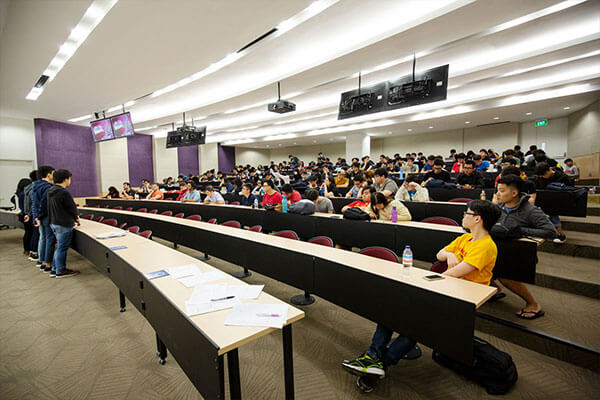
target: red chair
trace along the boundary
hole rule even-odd
[[[200,215],[191,215],[185,218],[186,219],[187,219],[195,221],[202,221],[202,219]]]
[[[145,208],[141,208],[137,210],[136,211],[136,212],[140,212],[145,213],[147,212],[147,209]]]
[[[100,217],[97,217],[93,220],[96,222],[102,222],[104,218],[103,216],[98,216]]]
[[[234,202],[232,202],[231,205],[240,205],[240,202],[236,201]]]
[[[100,205],[95,205],[91,207],[97,208],[100,208]]]
[[[117,206],[112,208],[115,210],[122,210],[122,207],[121,206]]]
[[[399,263],[401,262],[400,258],[391,250],[384,247],[378,247],[374,246],[372,247],[368,247],[363,249],[358,252],[361,254],[389,261]]]
[[[295,240],[299,240],[299,238],[295,231],[289,230],[283,230],[285,231],[280,231],[274,234],[274,236],[276,236],[290,239]]]
[[[131,211],[134,209],[132,207],[128,207],[123,210],[125,211]]]
[[[105,206],[102,207],[104,208],[110,208],[110,206],[109,205],[105,205]]]
[[[444,217],[430,217],[421,221],[421,222],[435,224],[443,225],[456,226],[460,226],[457,222],[452,219]]]
[[[171,211],[165,211],[159,214],[161,215],[168,216],[172,216],[173,214],[173,212]]]
[[[177,213],[179,214],[175,214],[174,217],[177,218],[182,218],[184,217],[184,213]]]
[[[89,214],[89,215],[82,216],[81,218],[89,220],[92,220],[93,218],[93,214]]]
[[[256,225],[251,227],[250,226],[249,231],[258,232],[262,232],[262,226],[260,225]]]
[[[241,228],[241,224],[238,221],[232,220],[231,221],[227,221],[221,224],[223,226],[231,227],[240,229]]]
[[[211,224],[215,224],[217,223],[217,219],[215,218],[211,218],[213,219],[209,219],[207,222]]]
[[[118,221],[115,219],[107,219],[103,221],[102,222],[102,223],[115,227],[118,225]]]
[[[126,222],[119,225],[120,230],[121,229],[125,229],[123,228],[128,224]]]
[[[138,235],[151,240],[152,232],[151,230],[148,230],[138,233]]]
[[[470,203],[473,199],[465,198],[455,198],[450,200],[449,201],[449,202],[456,203],[466,203],[466,204]]]
[[[140,228],[139,226],[132,226],[128,228],[127,227],[127,231],[133,233],[133,234],[137,234],[139,232]]]
[[[158,210],[156,209],[154,209],[148,212],[150,214],[157,214],[158,212]]]
[[[224,203],[226,204],[226,205],[230,203],[226,200],[225,201]]]
[[[328,247],[334,247],[334,243],[332,239],[326,236],[318,236],[308,240],[309,244],[310,243],[316,244]]]

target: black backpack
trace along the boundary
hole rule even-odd
[[[432,356],[433,360],[442,365],[464,376],[485,388],[488,394],[495,395],[506,394],[518,379],[518,375],[516,367],[510,355],[504,352],[499,350],[489,343],[482,339],[474,337],[473,365],[469,366],[456,361],[434,350]]]
[[[350,207],[344,211],[343,216],[344,219],[363,220],[370,220],[370,218],[369,214],[368,214],[358,207]]]

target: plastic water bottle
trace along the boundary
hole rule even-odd
[[[393,223],[397,223],[398,221],[398,215],[396,206],[393,206],[391,214],[391,219]]]
[[[410,274],[410,270],[413,264],[413,254],[411,249],[409,245],[406,245],[403,254],[402,258],[403,270],[403,275],[409,278]]]
[[[403,170],[400,170],[399,180],[400,179],[404,179],[404,174]]]
[[[287,213],[287,205],[288,207],[287,199],[285,195],[283,195],[282,200],[282,211],[283,213]]]
[[[139,200],[139,194],[137,193],[135,193],[134,198],[135,200]]]
[[[257,209],[258,207],[258,200],[259,199],[255,198],[253,206],[253,208]]]
[[[482,189],[480,196],[481,201],[482,200],[486,200],[486,195],[485,190]]]

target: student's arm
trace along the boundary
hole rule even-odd
[[[451,268],[459,264],[459,261],[457,257],[451,251],[447,251],[445,247],[439,251],[436,256],[439,261],[443,261],[447,262],[449,268]]]
[[[429,196],[428,191],[427,189],[420,186],[421,185],[416,185],[416,191],[415,195],[414,200],[420,202],[425,202],[429,201]]]
[[[399,201],[397,206],[398,220],[401,221],[410,221],[412,218],[410,212],[406,206],[400,202]]]
[[[470,264],[463,261],[451,268],[450,267],[441,275],[456,277],[456,278],[460,278],[476,270],[476,268]]]
[[[546,238],[548,239],[556,237],[557,233],[554,226],[544,212],[539,208],[534,206],[528,216],[528,226],[521,226],[521,232],[526,235],[535,237]]]

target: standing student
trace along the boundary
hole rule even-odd
[[[24,224],[24,234],[22,240],[24,252],[24,255],[31,257],[31,241],[33,226],[30,221],[27,224],[25,221],[25,188],[33,182],[28,178],[24,178],[19,181],[16,189],[15,194],[17,196],[18,202],[19,213],[18,217],[20,221]]]
[[[32,203],[33,209],[34,226],[39,227],[40,237],[38,251],[39,257],[41,261],[40,269],[46,273],[50,273],[54,250],[55,238],[50,226],[48,211],[47,192],[52,185],[53,179],[54,168],[50,166],[39,166],[38,173],[39,180],[35,182],[33,189],[33,199]]]
[[[80,224],[77,207],[70,193],[66,189],[71,183],[71,174],[68,170],[60,169],[54,172],[54,184],[48,191],[48,208],[50,220],[50,226],[57,240],[57,246],[53,256],[52,269],[50,273],[50,277],[63,278],[78,275],[79,271],[66,268],[67,252],[71,244],[74,226]]]
[[[447,263],[448,268],[443,275],[462,279],[489,286],[497,255],[497,247],[489,235],[489,231],[499,218],[500,210],[489,201],[473,199],[464,215],[462,222],[464,228],[469,229],[471,233],[463,234],[437,253],[437,260]],[[349,372],[358,376],[357,385],[363,392],[369,392],[373,390],[380,379],[384,378],[389,367],[398,363],[417,344],[414,339],[401,335],[392,340],[393,331],[379,323],[373,336],[371,345],[366,352],[353,360],[344,360],[341,365]]]
[[[24,220],[25,230],[29,224],[32,234],[30,242],[30,248],[29,261],[35,261],[38,268],[42,265],[39,259],[38,251],[39,243],[39,228],[34,225],[33,210],[33,188],[35,183],[38,179],[38,174],[37,170],[32,170],[29,175],[31,183],[24,188]]]

